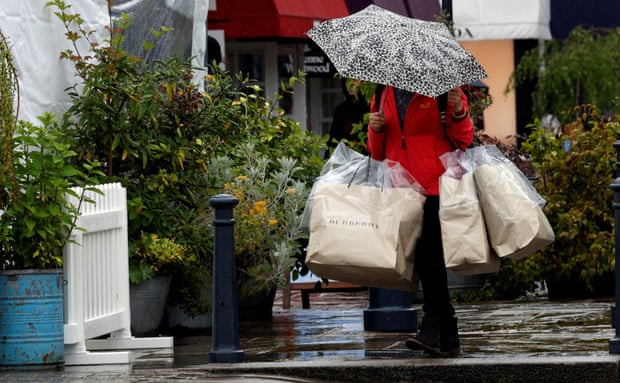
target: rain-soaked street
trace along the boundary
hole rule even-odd
[[[459,320],[461,343],[461,358],[544,356],[548,357],[608,355],[608,344],[615,331],[611,328],[611,300],[551,302],[545,299],[536,300],[481,304],[477,305],[459,304],[455,306]],[[277,297],[272,322],[244,322],[240,324],[241,347],[245,353],[245,360],[249,362],[262,362],[292,360],[319,360],[328,358],[354,360],[384,358],[408,358],[419,357],[419,353],[406,349],[403,340],[408,336],[407,332],[382,332],[364,331],[363,313],[368,307],[367,292],[327,293],[311,296],[311,310],[301,309],[300,301],[293,296],[291,310],[282,310]],[[197,336],[178,339],[175,343],[174,365],[203,363],[207,360],[201,353],[208,353],[210,337]],[[420,316],[421,310],[419,304],[414,306]]]
[[[272,322],[240,322],[240,347],[244,353],[243,363],[208,363],[208,355],[211,350],[211,337],[203,334],[175,338],[174,349],[135,353],[136,360],[132,366],[69,367],[53,372],[2,372],[0,382],[161,382],[176,381],[215,382],[410,382],[538,382],[618,382],[618,356],[608,353],[609,341],[616,334],[611,325],[610,309],[614,300],[555,301],[539,298],[533,300],[456,305],[461,337],[461,355],[453,359],[432,358],[407,349],[403,341],[409,333],[364,331],[363,313],[368,307],[367,292],[311,294],[311,309],[302,309],[300,294],[293,293],[290,309],[283,309],[280,294],[276,298]]]

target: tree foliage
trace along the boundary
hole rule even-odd
[[[617,140],[618,123],[602,119],[596,106],[585,105],[573,110],[578,117],[565,128],[565,133],[559,137],[546,132],[541,128],[537,129],[524,144],[524,149],[531,154],[540,177],[536,184],[537,190],[548,200],[544,210],[554,230],[556,237],[554,243],[525,260],[524,263],[539,271],[539,277],[547,279],[552,277],[569,278],[578,278],[591,288],[599,277],[614,270],[615,264],[614,241],[613,194],[609,187],[614,179],[616,155],[613,144]]]
[[[564,41],[553,40],[546,43],[544,51],[540,52],[538,48],[528,51],[519,62],[508,86],[507,91],[531,81],[535,81],[535,89],[532,95],[534,118],[540,118],[549,113],[558,118],[562,124],[574,119],[577,116],[564,113],[582,104],[595,104],[604,112],[620,113],[620,50],[620,28],[612,29],[586,29],[577,26]]]

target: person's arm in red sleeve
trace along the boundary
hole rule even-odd
[[[473,141],[474,133],[474,127],[468,112],[468,107],[467,98],[463,91],[459,88],[455,88],[448,92],[448,104],[446,113],[447,117],[447,135],[455,148],[463,150],[470,146]]]

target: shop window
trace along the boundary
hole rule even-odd
[[[239,71],[249,78],[255,84],[261,87],[261,89],[265,89],[265,57],[263,53],[240,53],[238,56],[238,61]],[[260,93],[264,96],[264,91]]]

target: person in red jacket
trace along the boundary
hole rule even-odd
[[[457,320],[454,309],[450,301],[446,270],[443,254],[439,216],[439,179],[445,170],[440,158],[444,153],[458,149],[464,150],[473,142],[474,126],[468,115],[467,98],[460,88],[451,89],[447,94],[444,123],[443,124],[437,99],[386,86],[380,94],[376,94],[371,103],[371,112],[369,118],[367,147],[372,158],[379,160],[388,159],[397,161],[413,175],[423,188],[426,196],[422,232],[416,247],[415,261],[416,269],[419,273],[424,296],[424,316],[416,334],[405,340],[407,348],[424,350],[434,355],[445,356],[453,356],[458,354],[460,349]]]

